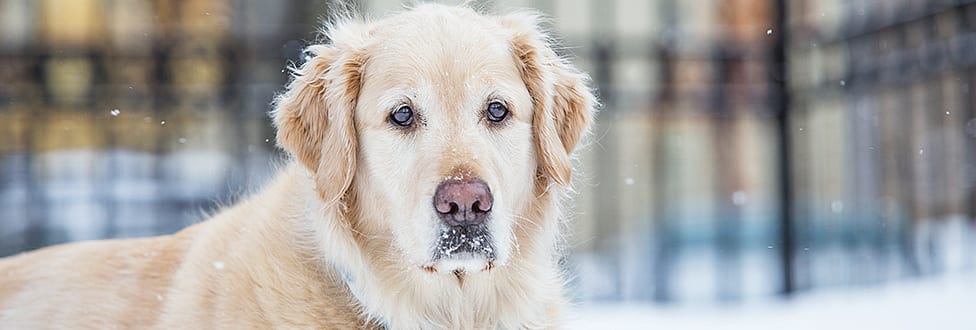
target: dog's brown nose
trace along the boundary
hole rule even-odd
[[[487,184],[482,180],[475,178],[466,178],[461,180],[450,179],[441,183],[436,190],[433,203],[442,221],[451,226],[466,226],[483,224],[492,208],[493,197]]]

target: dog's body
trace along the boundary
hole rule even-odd
[[[280,145],[295,157],[263,191],[205,221],[167,237],[69,244],[0,260],[0,328],[234,328],[544,328],[559,327],[563,281],[558,267],[559,203],[571,177],[569,158],[593,117],[593,97],[585,85],[585,77],[553,54],[532,15],[483,16],[468,9],[426,5],[375,23],[343,23],[328,31],[332,44],[309,47],[312,57],[300,69],[273,112]]]
[[[337,328],[355,328],[363,325],[341,280],[331,268],[315,266],[315,257],[297,238],[301,231],[298,222],[303,209],[302,188],[311,192],[307,184],[302,184],[300,167],[292,166],[264,191],[208,220],[170,236],[133,240],[101,241],[70,244],[13,257],[0,263],[0,328],[23,329],[49,328],[58,329],[79,328],[105,329],[117,327],[175,329],[190,325],[201,328],[268,328],[272,327]]]

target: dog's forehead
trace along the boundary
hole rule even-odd
[[[447,44],[469,44],[474,45],[500,41],[508,36],[497,17],[479,14],[470,9],[438,6],[421,6],[415,9],[397,14],[378,21],[373,24],[372,32],[386,42],[394,42],[411,43],[415,41],[424,41]]]
[[[372,42],[366,47],[359,106],[365,113],[385,117],[390,110],[406,102],[414,105],[431,124],[451,122],[477,123],[470,120],[491,99],[502,99],[510,102],[511,108],[528,108],[529,101],[528,92],[522,79],[518,59],[512,51],[513,32],[503,26],[497,18],[478,14],[473,11],[434,7],[430,10],[412,11],[375,22],[372,31]],[[525,120],[530,113],[526,111],[515,111],[515,118]],[[386,123],[370,119],[370,125],[382,126]]]
[[[496,79],[506,79],[517,70],[515,59],[510,50],[510,36],[494,18],[455,8],[431,7],[404,13],[378,22],[374,31],[375,43],[369,48],[366,69],[367,75],[382,77],[385,82],[413,85],[424,82],[459,83],[476,83]]]

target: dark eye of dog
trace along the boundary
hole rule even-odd
[[[508,117],[509,111],[504,105],[499,102],[493,102],[488,105],[486,112],[487,119],[494,123],[498,123],[502,121]]]
[[[398,108],[391,113],[389,117],[390,122],[399,126],[405,127],[410,126],[413,122],[413,111],[409,106],[403,105]]]

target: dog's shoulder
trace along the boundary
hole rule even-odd
[[[23,325],[30,328],[32,324],[22,324],[18,320],[33,320],[47,326],[87,324],[110,326],[133,326],[152,323],[163,301],[176,269],[180,268],[188,245],[184,242],[191,238],[194,232],[192,228],[178,234],[152,238],[80,242],[51,247],[14,256],[0,260],[0,325]]]

